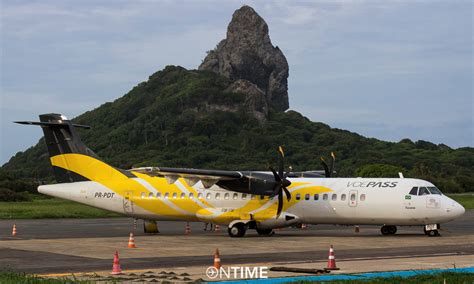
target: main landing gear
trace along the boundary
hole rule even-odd
[[[232,225],[232,226],[228,228],[228,233],[230,237],[237,238],[243,237],[248,229],[256,229],[257,233],[262,236],[272,236],[274,233],[273,229],[269,228],[270,229],[257,228],[255,223],[253,222],[245,223],[239,222]]]
[[[243,237],[245,234],[247,229],[245,224],[241,223],[237,223],[232,226],[233,227],[228,228],[228,233],[230,237]]]
[[[274,234],[274,231],[271,229],[262,229],[256,228],[256,230],[259,235],[266,236],[270,236]]]
[[[382,235],[394,235],[397,231],[397,227],[392,225],[385,225],[381,227],[381,231]]]

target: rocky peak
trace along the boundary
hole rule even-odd
[[[263,93],[265,98],[264,102],[267,106],[279,111],[285,111],[289,106],[287,88],[288,69],[288,64],[285,57],[279,48],[272,45],[269,35],[268,26],[264,20],[250,6],[244,6],[234,12],[232,19],[228,27],[226,39],[222,40],[214,50],[210,51],[199,67],[200,70],[207,70],[215,72],[227,77],[234,81],[242,79],[247,81],[244,88],[234,88],[240,91],[245,89],[252,90],[253,95],[259,93],[255,90],[258,89]],[[261,101],[261,98],[255,98],[255,101]],[[255,85],[251,87],[249,83]]]

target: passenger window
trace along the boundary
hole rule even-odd
[[[146,197],[146,193],[144,192],[141,193],[141,198],[145,198]]]
[[[167,191],[164,196],[165,199],[168,199],[169,198],[169,194]]]
[[[229,199],[229,193],[225,193],[224,195],[224,199],[227,200]]]
[[[211,193],[207,193],[206,195],[206,199],[209,199],[207,200],[211,199]]]
[[[345,201],[346,199],[346,194],[342,194],[341,197],[341,201]]]
[[[356,200],[356,196],[353,192],[350,197],[351,201],[355,201]]]
[[[323,196],[323,200],[328,200],[328,194],[324,194]]]
[[[318,200],[319,198],[319,194],[314,194],[314,200]]]
[[[194,194],[193,193],[189,193],[189,198],[192,199],[194,198]]]
[[[149,194],[148,198],[151,199],[153,198],[153,193],[149,193]]]
[[[337,194],[332,194],[332,200],[335,201],[337,200]]]
[[[185,197],[185,193],[181,193],[181,199],[184,199]]]
[[[428,195],[430,194],[427,188],[425,187],[420,187],[419,190],[419,194],[417,194],[421,196],[424,195]]]
[[[236,200],[238,199],[238,194],[236,193],[233,194],[233,199]]]
[[[157,198],[161,198],[161,192],[158,192],[156,195]]]
[[[202,193],[198,193],[198,194],[197,198],[200,199],[202,199],[203,195]]]
[[[305,200],[309,200],[310,198],[310,194],[305,194]]]
[[[215,196],[216,201],[217,200],[220,199],[220,193],[216,193]]]
[[[412,195],[417,195],[418,189],[418,187],[414,187],[410,190],[409,194]]]
[[[296,200],[300,200],[301,199],[301,195],[299,194],[300,193],[296,194]]]
[[[173,193],[172,198],[175,199],[177,198],[177,193]]]
[[[366,195],[365,194],[361,194],[360,197],[360,201],[365,201],[366,197]]]
[[[247,196],[247,194],[243,193],[242,196],[242,200],[245,200]]]

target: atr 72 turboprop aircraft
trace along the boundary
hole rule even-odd
[[[273,229],[301,224],[381,225],[381,234],[386,235],[396,234],[397,226],[423,226],[426,235],[438,236],[439,224],[450,221],[464,214],[465,210],[461,205],[443,194],[430,182],[418,179],[400,178],[332,178],[334,158],[329,168],[323,160],[324,172],[284,172],[284,151],[279,147],[280,159],[278,171],[271,168],[271,172],[247,171],[229,171],[151,167],[122,170],[109,165],[103,161],[81,141],[74,128],[90,128],[86,126],[74,124],[61,114],[42,114],[39,122],[20,121],[16,123],[42,126],[57,184],[39,186],[38,191],[44,194],[66,199],[145,220],[145,232],[156,226],[156,221],[165,220],[198,221],[228,226],[228,232],[231,237],[243,237],[247,229],[255,229],[261,235],[271,235]]]

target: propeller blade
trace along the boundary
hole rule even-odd
[[[332,156],[331,162],[329,168],[329,177],[332,176],[334,168],[335,160],[335,156],[333,152],[331,152],[331,158]]]
[[[279,146],[278,150],[282,157],[284,157],[284,152],[282,146]]]
[[[321,159],[321,164],[323,165],[325,173],[325,177],[330,177],[330,174],[328,166],[326,162],[323,157],[319,158]]]
[[[278,173],[280,177],[283,177],[284,173],[284,152],[282,146],[279,146],[278,151],[280,155],[279,160],[279,164]]]
[[[280,182],[281,180],[280,176],[279,176],[275,170],[276,169],[274,169],[271,167],[268,168],[272,171],[272,172],[274,176],[276,182]]]
[[[286,187],[283,187],[283,189],[286,195],[288,203],[290,201],[292,197],[290,192],[289,191]]]
[[[283,206],[283,202],[284,202],[282,193],[280,191],[280,194],[278,196],[278,204],[277,213],[276,217],[278,218],[280,215],[282,211]]]

